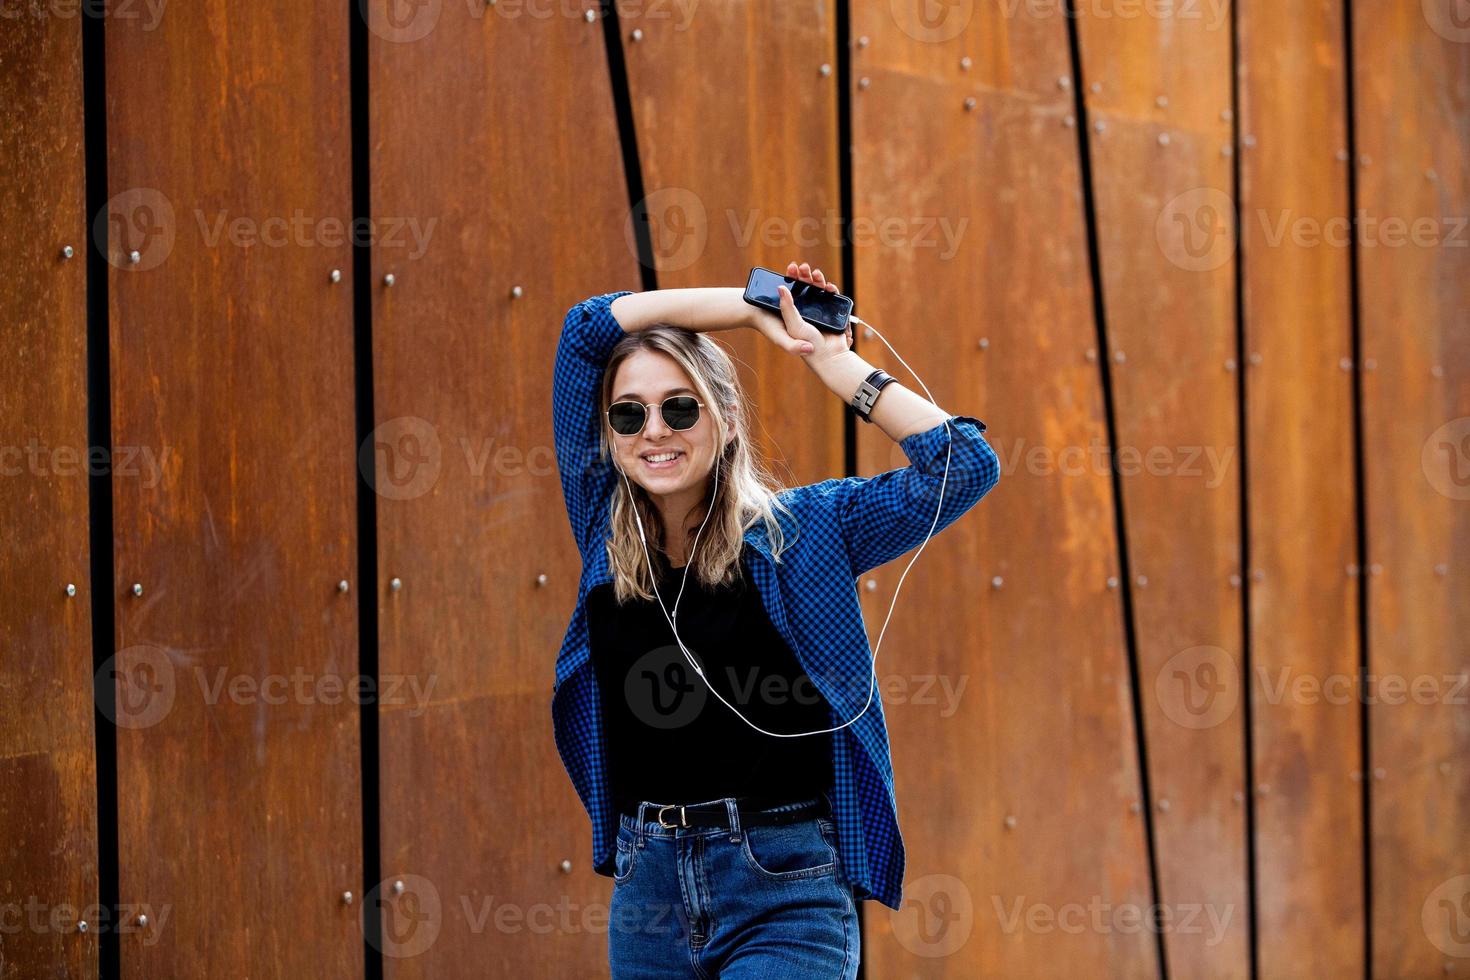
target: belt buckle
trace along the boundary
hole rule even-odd
[[[682,826],[688,828],[687,816],[683,805],[675,805],[671,804],[660,807],[657,813],[657,819],[660,826],[666,828],[672,828]],[[665,822],[664,815],[665,811],[675,808],[677,806],[680,812],[680,823],[669,823]]]

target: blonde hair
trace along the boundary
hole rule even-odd
[[[758,521],[765,521],[773,557],[778,563],[786,545],[776,509],[793,514],[777,495],[783,488],[754,450],[749,435],[750,406],[729,353],[706,335],[671,324],[659,323],[631,333],[613,348],[604,372],[599,403],[600,453],[605,463],[611,458],[610,433],[604,414],[611,404],[614,379],[621,363],[639,350],[667,354],[683,369],[704,405],[700,412],[715,426],[715,445],[724,447],[713,464],[719,466],[718,494],[711,513],[707,503],[695,507],[694,515],[703,526],[689,571],[700,584],[729,586],[739,575],[744,532]],[[635,481],[619,475],[611,515],[611,537],[606,546],[616,601],[621,604],[633,598],[652,599],[654,594],[649,558],[660,562],[664,536],[661,516],[649,493]],[[645,555],[634,512],[635,505],[648,539],[649,555]],[[714,482],[713,465],[706,477],[706,499]]]

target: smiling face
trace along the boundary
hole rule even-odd
[[[690,429],[678,430],[669,428],[657,407],[666,397],[683,394],[704,401],[679,363],[664,353],[640,349],[619,363],[612,390],[612,401],[631,400],[653,405],[641,432],[630,436],[607,430],[616,461],[628,478],[652,494],[666,516],[672,513],[677,520],[702,500],[715,457],[716,429],[708,402],[699,408],[699,418]],[[647,457],[671,454],[676,454],[670,462],[651,462]]]

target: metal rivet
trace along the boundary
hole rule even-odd
[[[1166,132],[1162,132],[1158,134],[1157,141],[1160,145],[1168,145],[1170,142],[1170,135]]]
[[[1103,132],[1106,128],[1104,120],[1095,120],[1093,129],[1097,132]]]
[[[1068,114],[1063,117],[1062,123],[1065,128],[1073,128],[1075,125],[1075,118],[1072,114]]]
[[[1360,164],[1365,167],[1369,166],[1371,163],[1371,157],[1367,154],[1361,154],[1359,160]]]
[[[870,79],[867,77],[861,77],[858,83],[858,88],[866,90],[870,84]]]
[[[1101,92],[1101,83],[1096,81],[1090,84],[1089,89],[1093,94]]]
[[[1253,581],[1258,582],[1262,581],[1264,577],[1264,572],[1260,569],[1255,569],[1251,571],[1251,577]]]
[[[130,263],[135,264],[139,263],[141,260],[141,255],[139,251],[135,250],[129,252],[128,258]]]
[[[544,586],[549,582],[549,577],[544,573],[537,574],[536,582],[538,586]]]
[[[596,20],[596,11],[593,9],[587,9],[584,14],[584,19],[590,24]]]
[[[1437,172],[1432,168],[1425,170],[1425,177],[1431,181],[1437,181],[1438,177]]]
[[[824,77],[830,76],[832,71],[831,65],[827,63],[823,63],[819,69],[819,73]]]
[[[396,277],[391,273],[387,273],[383,278],[383,282],[386,287],[392,287],[396,281]]]
[[[1258,785],[1257,790],[1258,795],[1264,796],[1269,794],[1271,785],[1264,783]]]
[[[1221,150],[1221,157],[1233,157],[1233,147],[1227,144],[1228,145],[1222,145]]]
[[[631,38],[633,42],[641,42],[644,36],[641,28],[637,28],[632,31]]]
[[[1340,359],[1339,366],[1344,371],[1351,371],[1353,364],[1351,357],[1344,357]]]
[[[963,103],[965,111],[973,111],[976,105],[976,100],[972,97],[967,97]]]
[[[405,883],[400,879],[393,882],[392,890],[397,894],[401,894],[405,888]]]
[[[961,69],[967,71],[972,67],[972,59],[968,56],[962,56],[959,63]]]
[[[1340,162],[1346,162],[1349,158],[1349,152],[1345,149],[1339,149],[1335,155],[1336,159]]]
[[[1013,815],[1007,815],[1004,820],[1004,824],[1009,829],[1013,829],[1017,824],[1017,818]]]
[[[69,597],[75,596],[77,591],[76,587],[73,583],[68,583],[65,588],[65,594]]]
[[[1368,358],[1363,363],[1364,370],[1370,371],[1376,369],[1376,360],[1372,358]]]
[[[1242,583],[1242,577],[1238,574],[1232,573],[1228,580],[1232,588],[1239,588]]]
[[[866,48],[870,42],[869,36],[864,35],[860,36],[857,43],[859,48]]]
[[[65,245],[62,250],[62,257],[65,259],[71,259],[75,253],[74,248],[70,245]]]
[[[131,591],[134,596],[142,596],[143,592],[143,586],[139,583],[133,583]]]
[[[1249,363],[1256,366],[1262,362],[1262,355],[1258,352],[1252,352],[1249,356]]]
[[[873,330],[869,327],[864,327],[864,339],[871,339],[875,335]]]
[[[1118,363],[1124,363],[1126,359],[1126,354],[1120,350],[1114,353],[1114,361]]]
[[[350,587],[350,583],[345,579],[339,581],[337,588],[340,593],[345,593],[349,591]]]
[[[1089,348],[1085,351],[1084,356],[1085,360],[1089,362],[1095,362],[1097,357],[1096,349]]]
[[[1362,771],[1357,770],[1353,770],[1350,774],[1351,781],[1356,782],[1361,782],[1363,777]]]
[[[342,892],[341,899],[344,904],[351,905],[354,899],[353,893],[349,890]]]
[[[1148,583],[1147,576],[1141,574],[1136,577],[1136,582],[1139,587],[1146,587]]]
[[[1242,144],[1247,147],[1254,147],[1256,144],[1256,138],[1251,134],[1246,134],[1242,139]]]
[[[1369,567],[1370,574],[1376,576],[1381,574],[1382,570],[1382,566],[1378,563],[1374,563]]]
[[[877,587],[877,581],[873,578],[869,578],[865,580],[864,586],[869,591],[874,591]]]
[[[342,278],[342,274],[340,269],[334,269],[331,270],[330,277],[330,282],[336,283],[340,282]]]
[[[1448,571],[1448,566],[1443,563],[1434,565],[1434,571],[1437,576],[1442,577],[1446,576]]]
[[[1442,365],[1435,365],[1431,367],[1431,375],[1436,378],[1443,378],[1444,372]]]
[[[564,859],[560,862],[559,867],[562,873],[570,873],[572,869],[572,862],[568,859]]]
[[[989,348],[989,341],[987,337],[982,337],[977,341],[978,349],[985,350]]]
[[[1386,769],[1382,767],[1376,767],[1373,772],[1374,779],[1379,780],[1386,778]]]
[[[1346,572],[1349,577],[1356,577],[1359,573],[1359,568],[1355,563],[1351,563],[1346,566]]]
[[[510,292],[511,298],[521,298],[524,294],[523,286],[518,285],[514,285]]]
[[[1161,798],[1158,802],[1158,810],[1166,812],[1170,809],[1170,801],[1166,798]]]
[[[991,582],[992,588],[998,589],[1002,587],[1003,583],[1003,578],[997,575],[992,578]]]
[[[1231,109],[1227,108],[1221,111],[1220,118],[1223,121],[1229,121],[1233,119],[1233,113]]]
[[[1137,801],[1130,802],[1129,809],[1130,813],[1137,814],[1141,812],[1141,804]]]
[[[1167,106],[1168,100],[1166,96],[1161,94],[1162,95],[1157,96],[1155,101],[1157,106],[1161,108]]]
[[[402,582],[400,578],[394,577],[389,581],[390,589],[394,592],[400,591],[402,586]]]
[[[1242,804],[1244,800],[1244,792],[1237,790],[1232,793],[1232,802],[1236,804]]]
[[[89,927],[88,923],[84,920],[80,920],[78,923],[77,928],[79,932],[83,933],[87,932]]]
[[[1228,372],[1233,372],[1236,368],[1236,361],[1232,358],[1228,358],[1224,363],[1224,369]]]
[[[141,927],[146,927],[149,921],[148,916],[141,912],[136,918],[137,924]]]
[[[1070,89],[1071,83],[1069,76],[1060,76],[1057,80],[1057,85],[1059,89],[1066,90]]]
[[[1108,589],[1116,589],[1119,584],[1119,579],[1115,576],[1110,576],[1106,581],[1106,585]]]

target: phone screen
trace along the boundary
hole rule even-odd
[[[853,305],[851,298],[761,267],[757,267],[752,270],[744,297],[746,301],[776,312],[780,309],[777,286],[784,283],[790,290],[798,312],[804,319],[829,332],[840,333],[846,330]]]

